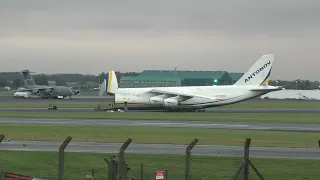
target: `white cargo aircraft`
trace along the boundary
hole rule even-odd
[[[119,109],[127,108],[128,109],[144,110],[148,109],[153,110],[184,111],[199,111],[203,112],[207,108],[227,105],[237,103],[263,95],[273,91],[282,90],[282,87],[268,85],[269,78],[274,60],[274,54],[268,54],[260,57],[256,62],[235,84],[231,85],[207,86],[196,86],[174,87],[159,87],[137,88],[119,88],[118,85],[117,78],[114,71],[110,71],[106,74],[106,78],[100,89],[100,97],[105,92],[114,95],[114,105]]]

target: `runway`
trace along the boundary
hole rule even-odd
[[[320,149],[316,148],[290,148],[268,147],[250,147],[250,157],[277,158],[304,159],[320,159]],[[5,141],[0,144],[0,150],[32,151],[53,151],[57,152],[59,147],[62,142],[54,141]],[[185,150],[188,145],[168,144],[139,144],[131,143],[125,153],[146,154],[185,154]],[[72,140],[65,150],[67,152],[80,152],[103,153],[119,153],[119,148],[123,145],[120,143],[111,143],[81,142],[72,142]],[[219,156],[236,157],[243,157],[243,147],[239,146],[225,146],[203,145],[196,145],[192,151],[193,155]]]
[[[320,132],[320,124],[312,124],[278,123],[273,123],[251,122],[222,122],[194,121],[181,121],[159,120],[132,120],[110,119],[75,119],[35,118],[13,118],[0,118],[0,124],[45,124],[64,125],[87,126],[126,127],[148,127],[171,128],[194,128],[217,129],[222,129],[245,130],[258,130],[277,131],[300,132]]]
[[[303,109],[289,109],[281,108],[283,109],[269,108],[222,108],[218,107],[220,108],[210,108],[206,109],[207,112],[226,113],[320,113],[320,109],[307,109],[309,108]],[[46,108],[0,108],[0,112],[47,112],[50,111]],[[97,112],[93,109],[96,107],[88,108],[59,108],[59,106],[57,112]],[[133,110],[128,110],[128,112],[163,112],[163,111],[143,110],[145,111]]]

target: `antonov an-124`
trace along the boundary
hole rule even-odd
[[[274,61],[274,54],[267,54],[260,57],[255,63],[235,84],[231,85],[198,86],[161,87],[131,88],[119,88],[115,72],[111,70],[106,74],[106,78],[101,86],[99,94],[100,96],[106,92],[114,96],[114,105],[116,109],[139,110],[155,110],[178,111],[186,111],[190,112],[195,111],[199,111],[203,112],[207,108],[222,106],[236,103],[248,100],[268,93],[274,91],[282,90],[282,87],[268,85],[269,79]]]

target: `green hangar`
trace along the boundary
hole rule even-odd
[[[229,73],[226,71],[189,71],[167,70],[145,70],[137,76],[122,76],[118,85],[122,88],[148,87],[163,87],[186,86],[200,86],[221,85],[230,85],[235,83],[244,73]]]

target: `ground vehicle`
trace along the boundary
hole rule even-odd
[[[48,110],[57,110],[57,106],[54,104],[49,104],[48,106]]]
[[[29,92],[15,92],[13,96],[15,98],[31,98],[31,93]]]

